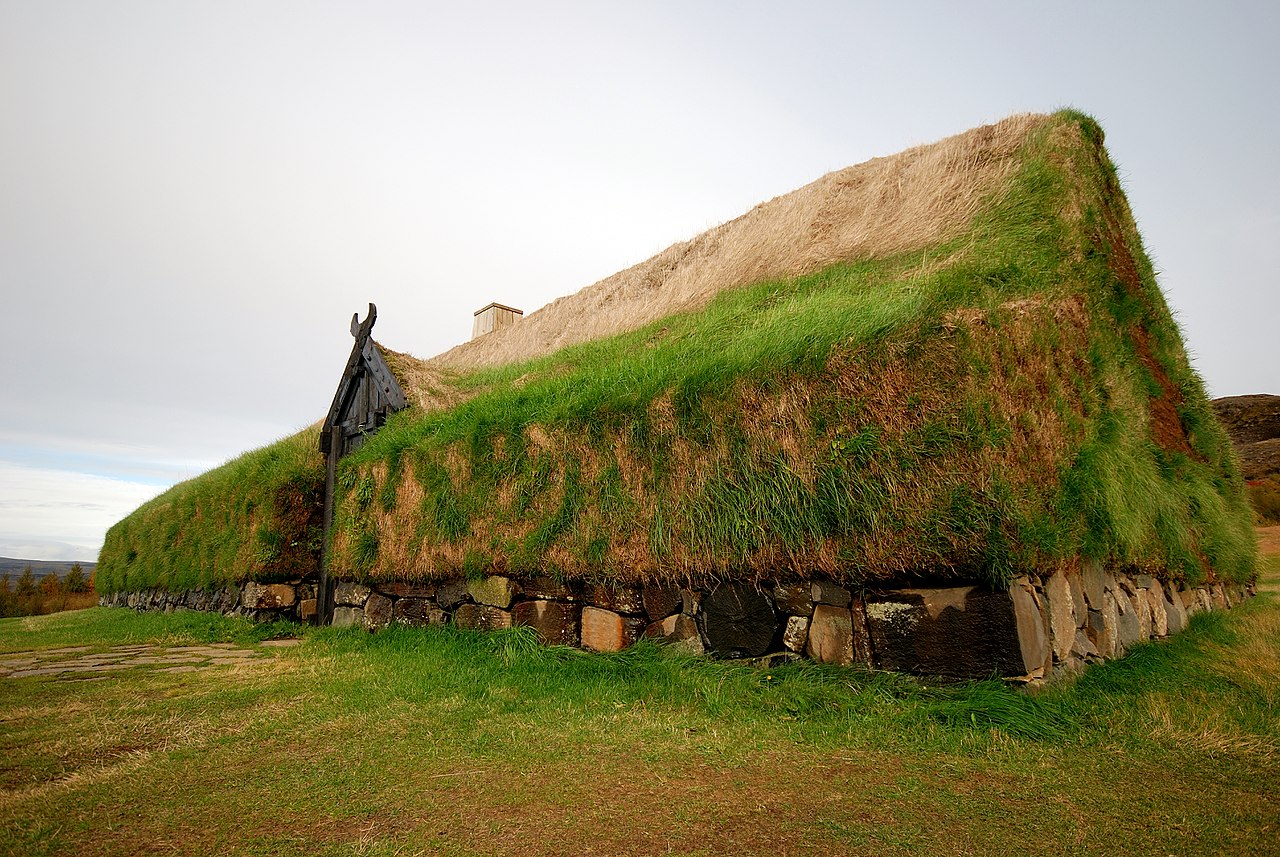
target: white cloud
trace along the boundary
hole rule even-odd
[[[153,485],[60,470],[27,467],[0,461],[0,555],[29,559],[59,559],[95,561],[107,529],[142,503],[164,489]]]

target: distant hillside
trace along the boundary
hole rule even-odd
[[[1259,516],[1266,520],[1280,523],[1280,395],[1257,394],[1221,398],[1213,401],[1214,411],[1228,432],[1240,461],[1242,475],[1246,481],[1250,499]]]
[[[48,561],[21,559],[8,557],[0,557],[0,577],[7,574],[14,578],[21,574],[26,567],[31,566],[34,577],[41,578],[51,573],[57,574],[61,578],[65,578],[76,561]],[[86,578],[92,575],[96,568],[96,563],[88,562],[79,562]]]

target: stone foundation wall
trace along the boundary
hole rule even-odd
[[[1222,584],[1193,588],[1164,583],[1148,575],[1114,573],[1092,564],[1079,573],[1020,578],[1005,592],[974,586],[881,589],[856,592],[826,580],[753,586],[733,581],[698,590],[663,586],[619,587],[494,576],[472,581],[459,579],[440,583],[338,583],[333,624],[377,630],[396,622],[418,627],[445,624],[483,631],[526,624],[545,642],[605,652],[624,648],[647,636],[692,652],[770,663],[802,657],[822,662],[964,678],[985,678],[997,673],[1007,678],[1034,682],[1080,669],[1088,663],[1118,657],[1135,643],[1179,632],[1196,611],[1228,608],[1252,594],[1252,588]],[[316,615],[315,583],[302,581],[273,584],[250,583],[213,592],[163,593],[119,593],[101,598],[102,605],[164,610],[197,609],[262,619],[283,618],[307,621]]]

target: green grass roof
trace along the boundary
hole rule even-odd
[[[1183,347],[1094,121],[1066,111],[1022,123],[1004,169],[959,209],[944,199],[912,214],[937,221],[916,243],[871,242],[868,255],[823,261],[810,270],[706,289],[685,310],[638,322],[632,328],[513,362],[448,360],[420,364],[432,387],[340,466],[332,570],[340,576],[381,579],[432,578],[495,572],[625,581],[832,577],[856,586],[903,579],[1005,581],[1093,559],[1177,579],[1251,579],[1257,553],[1238,465]],[[100,589],[209,586],[228,580],[295,574],[318,557],[316,502],[322,489],[322,463],[311,430],[178,486],[117,524],[107,536],[97,575]],[[415,361],[397,356],[388,362],[413,387]],[[979,153],[948,168],[991,173]]]

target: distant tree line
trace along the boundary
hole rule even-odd
[[[64,580],[52,572],[37,580],[30,565],[26,566],[14,585],[8,573],[0,579],[0,618],[43,614],[91,606],[94,602],[92,578],[85,575],[82,566],[75,562]]]

